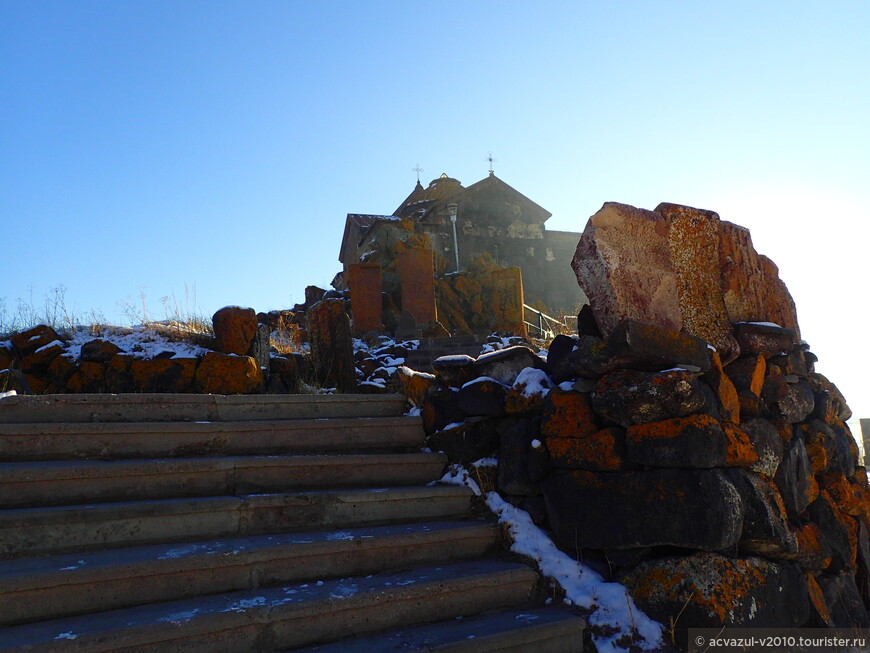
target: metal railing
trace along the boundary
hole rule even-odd
[[[557,333],[562,333],[568,330],[568,326],[563,322],[544,313],[526,304],[523,304],[524,314],[524,323],[529,329],[530,335],[535,335],[533,331],[537,333],[537,337],[547,340],[554,338]],[[527,312],[533,314],[535,322],[531,322],[525,319]]]

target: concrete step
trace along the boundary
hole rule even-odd
[[[333,487],[395,486],[424,484],[440,477],[446,464],[444,454],[407,453],[395,454],[269,456],[243,456],[110,461],[47,461],[0,463],[0,507],[7,508],[150,499],[258,493]]]
[[[68,394],[64,395],[17,395],[0,399],[0,423],[28,423],[182,421],[244,421],[399,416],[405,411],[405,398],[401,395],[206,395],[184,394]]]
[[[446,519],[468,513],[472,494],[468,489],[452,486],[353,489],[143,501],[41,508],[0,510],[0,557],[5,559],[111,547],[187,541],[224,537],[321,529],[339,529],[390,523]]]
[[[540,608],[528,610],[513,610],[465,619],[455,620],[372,636],[339,641],[333,644],[293,649],[294,653],[389,653],[413,651],[436,651],[446,653],[526,653],[530,651],[537,653],[582,653],[585,622],[581,617],[558,609]]]
[[[478,522],[432,522],[322,532],[290,533],[116,549],[0,562],[0,625],[9,625],[224,592],[296,582],[350,576],[481,557],[496,546],[499,532],[495,524]]]
[[[0,651],[70,651],[85,652],[134,650],[138,653],[171,651],[175,652],[257,651],[299,647],[416,623],[431,622],[528,603],[536,588],[537,574],[525,565],[486,560],[414,569],[410,571],[214,595],[10,627],[4,630]]]
[[[173,457],[215,455],[361,452],[419,450],[424,445],[421,417],[393,417],[337,418],[232,422],[44,423],[20,424],[0,424],[0,461],[61,460],[79,458],[100,459]]]

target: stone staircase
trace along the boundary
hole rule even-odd
[[[581,652],[583,621],[569,613],[541,606],[538,573],[503,551],[498,525],[470,517],[471,493],[463,487],[428,485],[444,473],[444,455],[420,452],[423,436],[420,418],[403,416],[402,396],[57,395],[8,397],[0,400],[0,651],[395,651],[399,650]]]

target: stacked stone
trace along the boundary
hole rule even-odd
[[[574,259],[579,281],[592,302],[592,315],[578,320],[582,334],[556,337],[545,362],[520,355],[510,375],[489,374],[485,363],[456,357],[435,361],[436,378],[415,388],[431,446],[462,462],[498,455],[497,490],[550,529],[561,547],[628,587],[639,607],[668,627],[683,645],[688,627],[870,626],[870,491],[856,444],[845,422],[851,414],[838,388],[814,370],[815,357],[799,337],[794,305],[772,262],[753,251],[747,230],[720,221],[715,213],[663,204],[654,213],[610,203],[591,219]],[[519,382],[546,371],[555,388],[538,379],[533,392]]]

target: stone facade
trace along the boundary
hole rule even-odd
[[[456,272],[456,248],[458,244],[460,270],[465,270],[482,256],[488,256],[500,267],[519,267],[522,271],[526,302],[553,314],[575,314],[579,305],[585,303],[585,296],[577,287],[570,269],[570,262],[580,234],[570,232],[548,231],[545,224],[551,214],[492,174],[486,178],[466,188],[459,181],[443,175],[431,182],[426,189],[420,183],[391,216],[348,214],[339,259],[344,265],[346,277],[349,264],[378,258],[384,267],[388,267],[380,255],[391,236],[385,233],[397,229],[402,220],[412,223],[415,231],[428,236],[435,254],[436,277]],[[454,241],[451,211],[456,208],[456,240]]]

